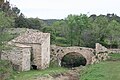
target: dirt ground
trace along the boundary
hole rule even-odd
[[[75,67],[77,68],[73,68],[68,71],[69,72],[57,74],[52,75],[48,75],[41,77],[37,77],[33,80],[81,80],[79,79],[80,77],[80,67]]]

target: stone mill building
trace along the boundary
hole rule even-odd
[[[14,69],[21,71],[27,71],[31,69],[31,68],[40,69],[44,69],[48,67],[49,67],[50,59],[50,35],[49,33],[45,33],[35,30],[27,29],[26,31],[14,39],[7,43],[11,46],[11,49],[6,51],[3,51],[1,55],[1,59],[4,60],[10,60],[12,62]]]
[[[49,67],[50,61],[53,62],[57,62],[57,63],[60,67],[62,63],[64,57],[68,54],[74,53],[75,55],[79,55],[78,54],[84,57],[86,61],[85,60],[85,65],[87,65],[97,63],[103,60],[107,60],[109,58],[108,54],[112,52],[119,52],[120,50],[110,50],[98,43],[96,43],[96,45],[95,49],[91,48],[83,47],[74,46],[68,47],[53,46],[51,45],[50,47],[50,33],[44,33],[37,30],[30,29],[14,28],[10,29],[12,30],[5,30],[5,32],[9,32],[9,33],[14,35],[18,34],[18,36],[10,41],[6,44],[9,48],[10,45],[10,49],[8,49],[4,51],[0,54],[0,59],[4,60],[8,60],[11,61],[14,69],[20,71],[27,71],[31,69],[44,69],[48,67]]]

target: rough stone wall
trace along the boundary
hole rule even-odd
[[[35,43],[24,43],[24,44],[32,47],[32,52],[31,55],[32,53],[32,58],[31,65],[33,65],[37,66],[37,69],[44,69],[48,67],[49,67],[50,59],[50,34],[48,33],[43,33],[47,35],[44,41],[43,40],[41,44]],[[18,43],[17,42],[17,44],[18,44]]]
[[[108,59],[110,57],[108,55],[109,53],[107,48],[98,43],[96,43],[95,54],[93,58],[92,56],[92,63],[90,64],[98,63],[103,60],[103,61]]]
[[[61,62],[58,60],[60,60],[58,51],[59,47],[60,46],[52,45],[50,47],[50,59],[51,63],[53,63],[57,65],[61,65],[62,64],[58,62]]]
[[[96,48],[95,49],[82,47],[61,47],[53,45],[51,47],[51,62],[56,62],[57,60],[58,65],[61,65],[61,59],[67,54],[71,52],[75,52],[80,54],[84,56],[82,57],[85,57],[87,61],[87,64],[92,64],[97,63],[103,60],[105,60],[109,58],[108,53],[108,52],[107,48],[106,48],[100,44],[98,43],[96,43]]]
[[[42,58],[41,56],[41,61],[42,69],[44,69],[48,67],[49,67],[50,61],[50,34],[49,34],[45,41],[42,43],[41,48],[41,54]]]
[[[66,47],[68,48],[63,48],[63,49],[65,53],[64,53],[61,55],[62,57],[71,52],[76,52],[82,55],[84,56],[82,57],[85,57],[87,61],[86,65],[87,64],[91,64],[92,58],[94,56],[93,52],[94,50],[90,48],[80,47]]]
[[[22,62],[22,70],[20,71],[26,71],[30,70],[30,65],[31,53],[31,48],[25,48],[21,51],[23,52],[22,55],[23,53]]]
[[[120,49],[108,49],[108,52],[111,53],[120,53]]]
[[[33,65],[37,66],[37,69],[40,69],[41,67],[41,45],[39,44],[25,44],[31,46],[32,47],[31,54],[32,55],[31,58],[31,65]]]
[[[96,53],[103,52],[107,52],[108,51],[106,47],[102,46],[100,43],[96,43]]]
[[[31,62],[30,62],[32,66],[36,66],[38,70],[39,69],[43,69],[49,67],[50,59],[50,34],[48,33],[44,33],[37,30],[30,29],[26,29],[25,33],[23,34],[22,34],[11,41],[8,43],[11,45],[23,45],[30,46],[31,48]]]
[[[24,45],[31,46],[31,65],[33,65],[37,66],[37,69],[44,69],[48,67],[49,67],[50,59],[50,36],[47,38],[46,39],[42,44],[34,44],[36,43],[30,44],[24,43]],[[18,45],[19,44],[20,46],[20,43],[15,43],[13,44]]]
[[[7,60],[11,61],[15,70],[22,71],[26,71],[30,70],[30,59],[31,51],[30,53],[31,49],[30,47],[13,47],[12,49],[4,51],[2,51],[1,56],[2,61],[3,60]]]
[[[80,54],[84,56],[82,57],[85,57],[87,61],[87,64],[91,64],[92,62],[92,57],[94,56],[93,52],[94,54],[94,49],[90,48],[80,47],[63,47],[55,46],[51,46],[51,60],[52,62],[57,61],[59,66],[60,64],[61,66],[61,59],[67,54],[73,52],[79,53]]]
[[[99,53],[92,57],[92,63],[90,64],[99,63],[100,61],[104,61],[108,59],[109,58],[108,53],[104,52],[105,53]]]
[[[7,29],[3,30],[6,32],[8,32],[12,34],[18,34],[19,36],[12,40],[7,43],[11,46],[15,46],[13,47],[15,48],[9,51],[4,51],[1,55],[0,57],[5,60],[10,60],[13,64],[14,67],[18,67],[17,68],[16,70],[23,71],[30,70],[31,65],[36,66],[38,70],[39,69],[44,69],[48,67],[49,67],[50,59],[50,34],[48,33],[44,33],[39,31],[39,30],[28,29],[16,28],[18,29],[13,28],[9,30]]]

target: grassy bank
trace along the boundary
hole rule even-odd
[[[102,62],[101,62],[97,64],[89,65],[83,68],[81,74],[80,72],[81,77],[80,75],[80,80],[120,80],[120,54],[110,54],[111,58],[109,60]],[[65,68],[52,66],[52,67],[49,68],[45,70],[34,70],[23,72],[15,72],[17,73],[13,75],[14,79],[8,79],[11,80],[38,80],[35,78],[46,76],[46,77],[48,76],[49,78],[49,75],[53,75],[56,74],[54,75],[58,74],[63,73],[68,71],[69,70]],[[1,69],[0,71],[2,71]]]
[[[84,69],[84,70],[80,78],[82,78],[79,80],[120,80],[120,63],[119,58],[120,60],[120,54],[110,54],[111,58],[111,60],[103,62],[101,62],[98,64],[90,65],[85,68]]]
[[[109,54],[110,58],[109,60],[115,61],[113,60],[120,61],[120,54],[115,53],[117,54],[112,53],[114,54]]]
[[[52,75],[57,74],[64,72],[68,71],[67,70],[67,69],[60,67],[51,67],[45,70],[33,70],[25,72],[23,72],[19,73],[14,76],[15,78],[15,80],[34,80],[34,78],[42,76]]]

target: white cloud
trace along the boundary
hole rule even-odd
[[[64,18],[69,14],[76,14],[85,13],[85,14],[89,12],[91,14],[95,13],[96,14],[100,14],[115,13],[118,15],[120,15],[120,10],[119,12],[120,4],[119,6],[120,1],[118,0],[11,0],[10,2],[13,4],[17,5],[21,10],[27,17],[37,17],[46,19],[49,18]]]

